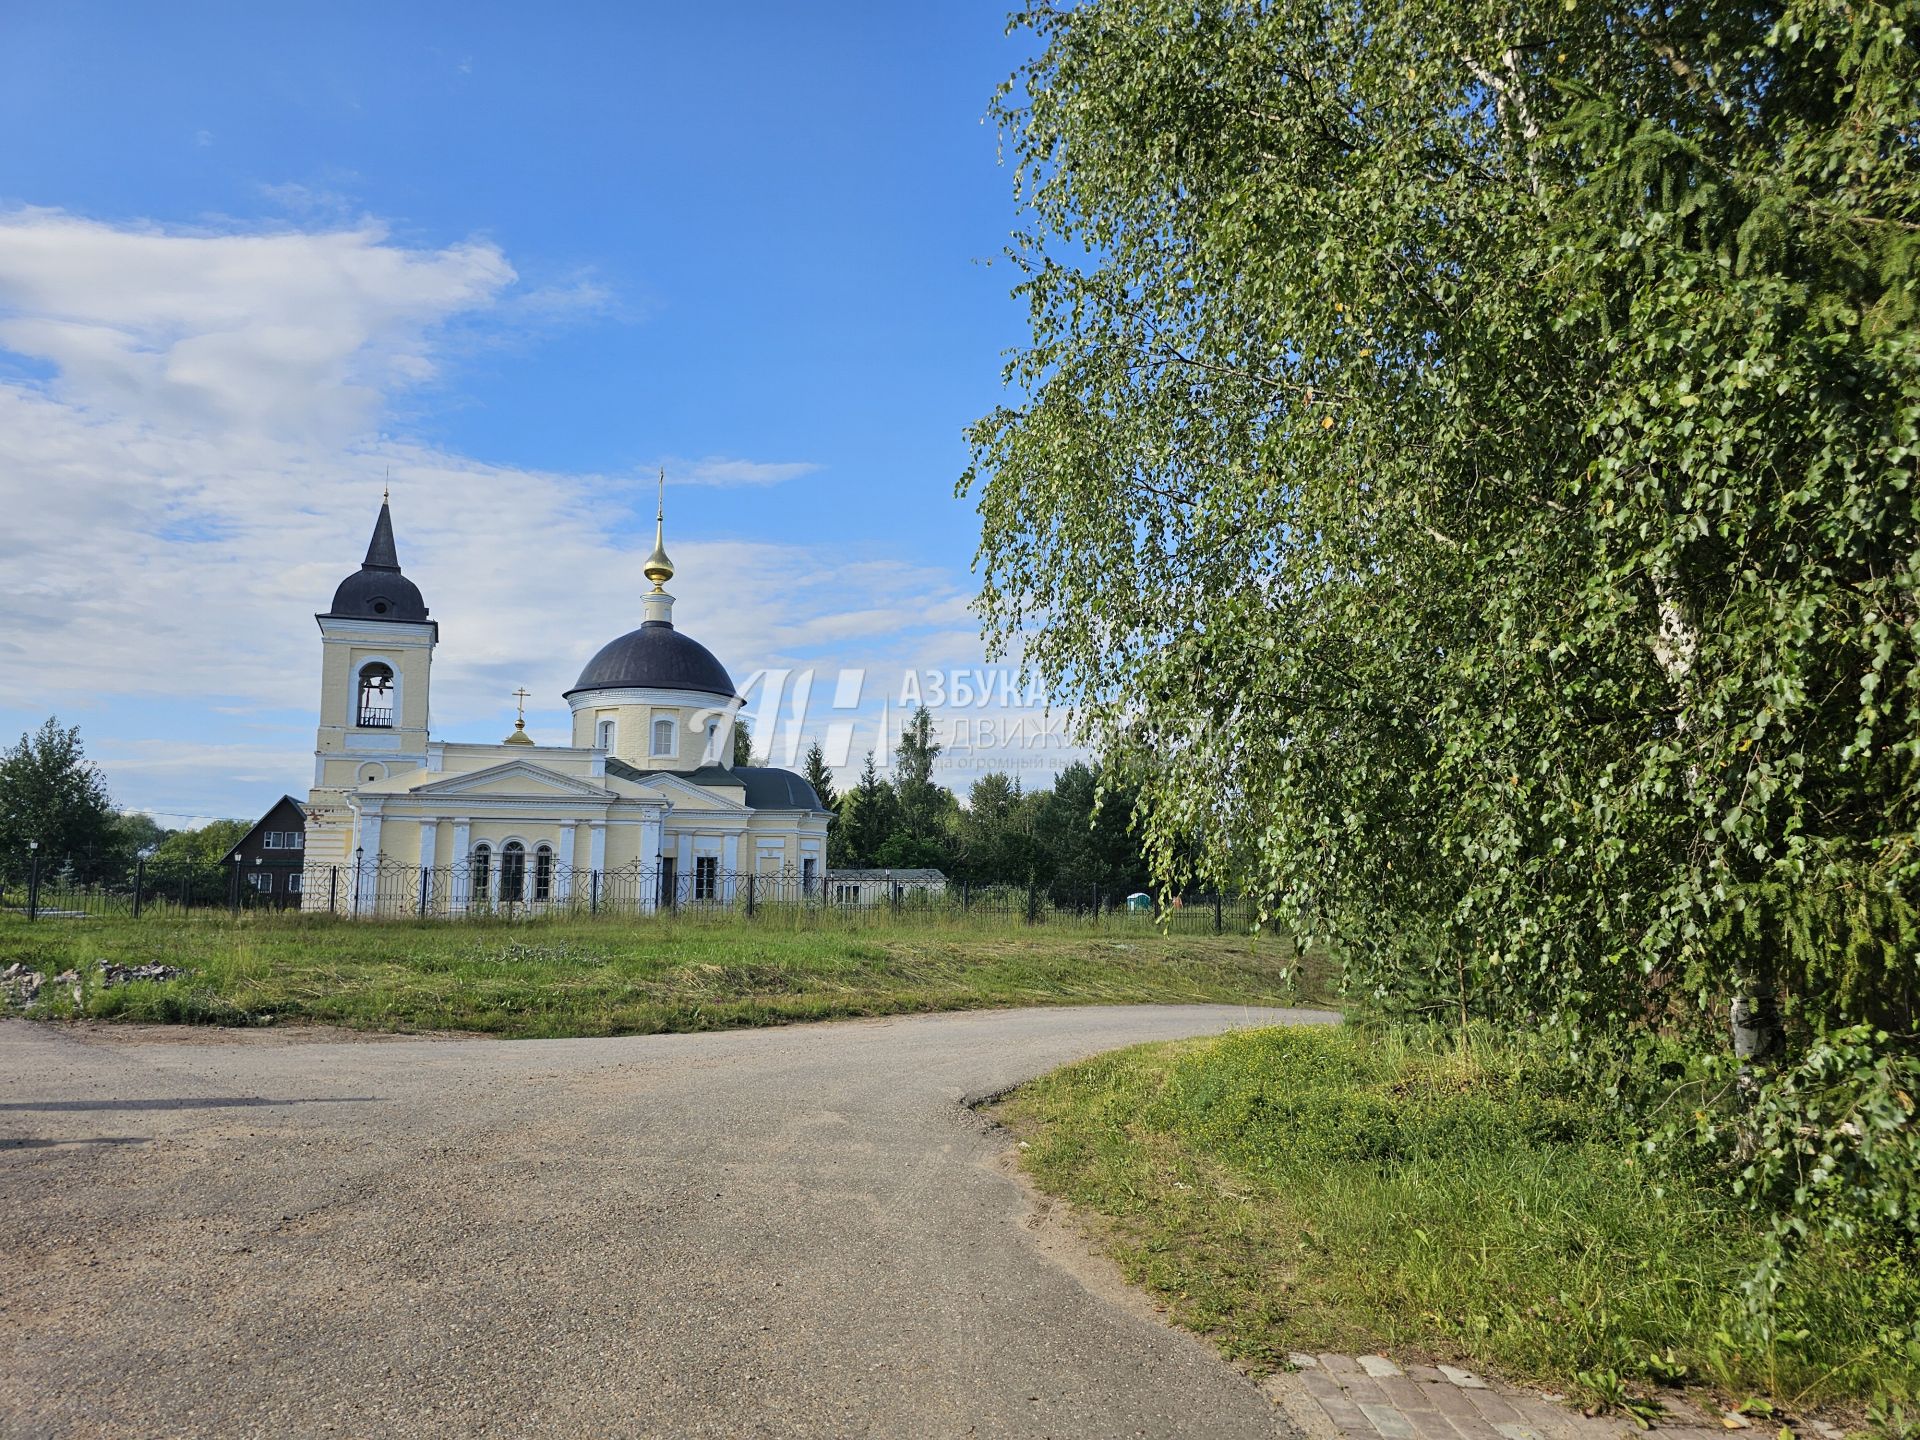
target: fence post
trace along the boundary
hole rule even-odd
[[[328,911],[330,915],[337,914],[337,894],[338,866],[336,864],[329,867],[330,875],[329,884]]]
[[[1216,935],[1222,934],[1223,929],[1222,896],[1217,892],[1213,898],[1213,918],[1214,922],[1213,929]]]
[[[422,917],[426,916],[428,904],[429,868],[424,866],[420,869],[420,882],[418,906],[418,914]]]
[[[139,918],[142,908],[142,896],[144,865],[144,856],[137,856],[134,883],[134,889],[132,905],[132,918]]]
[[[600,874],[599,870],[591,870],[590,875],[590,915],[597,915],[599,906],[599,896]]]
[[[970,880],[962,880],[962,888],[963,912],[969,912],[971,907],[970,884]]]
[[[37,920],[39,887],[39,862],[36,848],[30,855],[30,873],[28,891],[28,917],[30,921]]]
[[[756,876],[754,872],[750,872],[747,876],[746,893],[746,916],[751,919],[755,912],[755,884]]]
[[[1030,881],[1027,891],[1026,904],[1026,922],[1031,925],[1037,923],[1038,913],[1038,893],[1037,886],[1034,882]]]

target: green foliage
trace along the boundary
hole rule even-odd
[[[944,869],[950,861],[949,851],[937,838],[917,836],[902,829],[889,836],[874,853],[871,863],[877,867],[893,869],[914,868]]]
[[[152,853],[171,832],[143,812],[121,811],[114,818],[114,847],[127,864],[139,855]]]
[[[732,764],[740,766],[751,766],[753,762],[752,739],[746,720],[735,718],[731,737],[732,749]]]
[[[1920,485],[1920,6],[1913,0],[1634,9],[1557,3],[1400,6],[1096,0],[1021,15],[1039,50],[998,103],[1030,221],[1013,248],[1034,337],[1007,370],[1013,397],[972,429],[988,626],[1071,704],[1113,781],[1134,787],[1156,871],[1265,897],[1280,922],[1338,945],[1355,989],[1415,1010],[1550,1029],[1576,1043],[1648,1027],[1713,1046],[1736,995],[1778,1005],[1794,1051],[1855,1026],[1870,1056],[1912,1050],[1920,972],[1920,696]],[[1728,1091],[1711,1115],[1763,1146]]]
[[[803,773],[824,808],[833,811],[838,803],[838,796],[834,783],[832,769],[828,764],[821,743],[816,739],[810,746],[804,759]]]
[[[879,850],[901,825],[899,802],[894,790],[879,774],[873,753],[869,751],[856,786],[843,796],[839,818],[830,835],[830,845],[838,843],[845,847],[835,864],[851,866],[871,866]]]
[[[186,881],[199,888],[224,886],[228,872],[222,861],[251,829],[249,822],[235,820],[214,820],[199,828],[170,832],[156,846],[147,862],[146,874],[158,884]]]
[[[896,750],[896,763],[892,785],[897,803],[898,823],[918,852],[938,857],[925,862],[945,869],[949,859],[947,843],[956,806],[953,795],[933,780],[933,765],[944,747],[933,739],[933,718],[925,705],[919,706],[903,729]],[[880,859],[876,849],[875,864],[891,863]]]
[[[1850,1244],[1889,1257],[1867,1274],[1904,1300],[1873,1338],[1878,1352],[1920,1364],[1920,1130],[1914,1124],[1915,1096],[1920,1093],[1920,1058],[1894,1050],[1886,1033],[1856,1026],[1819,1037],[1753,1088],[1747,1104],[1732,1115],[1709,1103],[1668,1124],[1664,1140],[1703,1172],[1729,1175],[1733,1191],[1769,1220],[1772,1246],[1744,1283],[1757,1325],[1766,1333],[1804,1326],[1788,1258],[1815,1242]],[[1738,1082],[1731,1063],[1715,1058],[1695,1062],[1690,1086],[1697,1094],[1731,1090]]]
[[[49,717],[36,732],[23,735],[16,745],[0,753],[0,875],[27,876],[30,866],[30,842],[37,842],[41,874],[69,874],[82,881],[113,873],[130,857],[98,767],[86,759],[78,727],[60,728],[56,717]]]
[[[1920,1275],[1874,1239],[1816,1237],[1791,1264],[1792,1323],[1765,1325],[1749,1312],[1741,1284],[1768,1247],[1764,1226],[1712,1181],[1633,1153],[1620,1110],[1556,1049],[1502,1041],[1476,1025],[1469,1050],[1427,1031],[1352,1026],[1253,1031],[1096,1057],[1022,1088],[1002,1113],[1031,1144],[1024,1157],[1044,1186],[1111,1219],[1122,1265],[1157,1292],[1177,1318],[1254,1364],[1279,1365],[1289,1351],[1402,1346],[1564,1388],[1649,1419],[1648,1390],[1698,1378],[1735,1393],[1764,1393],[1799,1403],[1854,1396],[1912,1398],[1920,1384],[1920,1352],[1886,1344],[1920,1302]]]

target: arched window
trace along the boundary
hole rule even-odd
[[[378,661],[365,664],[359,672],[359,684],[356,711],[356,725],[363,728],[391,728],[394,723],[394,673],[390,666]]]
[[[615,743],[616,727],[616,721],[612,719],[602,719],[597,723],[596,747],[611,751]]]
[[[504,846],[501,854],[499,887],[500,897],[505,900],[524,899],[526,856],[524,846],[519,841],[510,841]]]
[[[484,900],[488,897],[491,875],[491,851],[488,845],[482,843],[475,846],[472,852],[470,867],[473,896],[474,900]]]
[[[669,718],[660,718],[653,721],[651,755],[656,756],[669,756],[673,753],[674,743],[674,722]]]
[[[552,898],[554,853],[550,845],[543,843],[537,847],[535,854],[533,899],[537,901],[546,901]]]

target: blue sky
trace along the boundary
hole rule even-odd
[[[758,667],[867,667],[866,700],[901,687],[881,675],[982,663],[966,601],[978,524],[951,490],[966,458],[961,427],[997,402],[1001,356],[1024,332],[1001,251],[1016,217],[985,105],[1023,52],[996,5],[469,5],[9,5],[0,57],[0,122],[21,141],[0,154],[0,502],[34,521],[0,532],[0,560],[20,609],[0,644],[0,725],[9,738],[53,711],[80,725],[120,802],[171,813],[244,814],[308,782],[319,643],[311,617],[358,559],[389,468],[403,562],[442,622],[434,726],[445,738],[498,739],[516,683],[536,692],[529,720],[544,740],[565,738],[560,692],[586,654],[639,620],[637,560],[650,543],[652,470],[667,466],[680,621],[742,676]]]

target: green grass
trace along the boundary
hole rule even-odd
[[[1038,1184],[1095,1214],[1124,1270],[1163,1300],[1173,1316],[1255,1367],[1282,1366],[1287,1351],[1391,1351],[1467,1364],[1591,1397],[1610,1389],[1606,1371],[1638,1390],[1681,1375],[1736,1401],[1759,1394],[1790,1406],[1882,1396],[1911,1398],[1920,1384],[1920,1358],[1899,1339],[1920,1301],[1920,1280],[1890,1258],[1814,1249],[1794,1265],[1770,1334],[1747,1319],[1740,1290],[1760,1238],[1724,1195],[1685,1176],[1652,1174],[1601,1101],[1508,1050],[1481,1045],[1469,1056],[1406,1034],[1352,1026],[1337,1030],[1271,1030],[1115,1052],[1055,1073],[1009,1096],[998,1113],[1030,1146],[1024,1158]]]
[[[21,960],[50,976],[71,968],[88,980],[80,1005],[50,989],[38,1013],[157,1022],[245,1024],[315,1022],[373,1030],[458,1030],[514,1037],[549,1037],[696,1030],[908,1012],[1002,1006],[1158,1002],[1291,1003],[1314,993],[1319,969],[1297,965],[1292,950],[1273,938],[1189,936],[1058,922],[1035,926],[987,921],[848,924],[836,919],[768,912],[760,917],[442,922],[379,922],[265,913],[236,918],[40,920],[0,916],[0,969]],[[90,978],[98,961],[181,965],[191,973],[177,981],[100,988]]]

